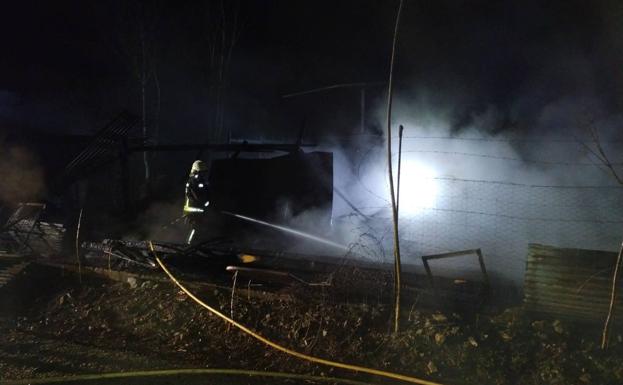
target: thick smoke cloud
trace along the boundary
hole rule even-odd
[[[23,147],[7,145],[0,142],[0,184],[0,204],[14,204],[20,202],[26,202],[36,200],[41,198],[45,190],[43,174],[42,170],[35,156],[27,149]]]
[[[463,95],[439,97],[441,90],[432,91],[421,87],[414,91],[397,93],[394,109],[394,168],[397,154],[397,125],[404,125],[401,191],[401,237],[405,263],[418,269],[421,255],[482,247],[489,268],[498,280],[510,280],[517,286],[521,285],[528,243],[542,243],[563,247],[615,250],[620,241],[622,206],[621,187],[596,156],[599,144],[619,173],[623,170],[618,152],[622,122],[621,115],[612,112],[605,101],[592,91],[562,94],[546,103],[525,108],[530,93],[521,96],[507,111],[494,105],[472,110],[456,101],[466,100]],[[357,226],[366,223],[386,249],[391,249],[391,228],[384,142],[373,142],[363,136],[354,146],[357,150],[343,156],[337,164],[339,185],[370,219],[357,221]],[[476,268],[474,263],[458,261],[438,264],[442,272],[461,276]],[[515,119],[516,124],[533,124],[529,129],[507,126],[509,112],[523,109],[530,111],[530,116]],[[333,216],[352,218],[352,210],[344,204],[337,204]],[[385,118],[385,106],[379,104],[376,115],[381,127]],[[458,126],[456,116],[469,116]],[[597,133],[597,143],[591,132]]]
[[[39,161],[34,152],[25,146],[6,143],[5,136],[11,133],[3,127],[0,130],[0,205],[31,201],[41,199],[45,190],[44,172]],[[19,104],[19,99],[15,93],[5,90],[0,90],[0,120],[13,120],[16,108]]]
[[[426,44],[440,27],[426,24],[405,25],[398,57],[398,79],[393,111],[394,155],[397,151],[397,128],[400,123],[405,126],[401,198],[401,236],[404,261],[418,269],[421,255],[478,247],[483,249],[488,266],[497,278],[521,286],[528,244],[533,242],[565,247],[615,250],[620,243],[623,208],[621,187],[599,158],[600,145],[617,172],[623,172],[618,148],[623,138],[623,118],[619,111],[620,95],[613,92],[620,76],[603,70],[613,62],[603,47],[620,44],[620,38],[596,22],[609,6],[591,7],[575,22],[561,18],[560,3],[540,9],[538,18],[522,19],[520,10],[512,10],[510,19],[493,18],[491,24],[472,26],[468,23],[456,24],[458,42],[445,41],[448,34],[438,33],[440,44],[456,53],[441,57],[435,53],[441,45]],[[389,250],[391,228],[384,143],[371,143],[365,138],[353,145],[358,149],[346,155],[341,180],[349,195],[372,220],[365,221]],[[375,112],[376,126],[384,131],[387,108],[379,97]],[[475,267],[457,261],[441,268],[448,274],[462,274]],[[408,210],[407,200],[416,201],[415,209]],[[349,208],[341,205],[340,215],[348,215]],[[429,16],[430,9],[419,11]],[[576,4],[575,11],[585,8]]]

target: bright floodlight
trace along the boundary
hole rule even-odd
[[[435,178],[435,174],[432,169],[414,160],[403,159],[401,167],[400,184],[399,208],[400,212],[407,215],[420,213],[423,209],[434,207],[438,188]]]

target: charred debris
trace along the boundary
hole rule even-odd
[[[153,242],[157,254],[195,280],[227,282],[235,275],[268,287],[302,284],[312,287],[342,286],[346,291],[345,300],[361,300],[390,301],[391,289],[383,279],[390,276],[390,264],[365,262],[353,248],[331,239],[330,230],[320,235],[290,226],[288,221],[302,213],[313,212],[313,227],[320,229],[330,229],[333,197],[356,209],[348,197],[333,185],[333,156],[331,152],[306,150],[317,145],[303,142],[303,131],[293,143],[256,143],[245,141],[224,143],[153,145],[140,138],[139,118],[123,111],[88,140],[84,138],[67,151],[76,153],[63,167],[56,166],[54,175],[47,180],[51,188],[44,203],[20,203],[2,210],[2,251],[5,258],[14,257],[83,274],[123,271],[132,274],[157,274],[159,270],[148,242]],[[450,304],[477,309],[487,302],[490,284],[481,250],[466,250],[441,255],[421,257],[427,269],[424,276],[407,270],[405,290],[425,294],[426,302],[417,294],[419,303],[441,304],[440,295]],[[182,208],[183,187],[190,158],[208,158],[209,170],[205,183],[210,186],[208,219],[195,228]],[[428,263],[429,259],[476,256],[484,277],[475,281],[434,277]],[[335,282],[336,277],[352,270],[363,272],[375,283],[364,282],[353,288]],[[145,152],[153,163],[163,158],[162,174],[154,173],[149,179],[144,179],[142,159]]]
[[[118,320],[140,336],[159,332],[155,300],[171,300],[162,288],[169,282],[160,269],[158,259],[165,262],[192,290],[215,297],[220,309],[275,336],[270,316],[282,324],[292,322],[290,341],[304,351],[335,357],[345,354],[348,358],[375,366],[374,360],[361,356],[361,349],[378,352],[387,368],[398,371],[406,365],[413,365],[410,373],[461,384],[458,362],[481,368],[467,377],[471,381],[495,378],[495,383],[507,383],[509,375],[533,376],[529,381],[578,379],[584,383],[593,379],[623,379],[623,370],[611,360],[622,345],[616,324],[603,332],[615,348],[600,358],[609,369],[590,369],[595,364],[579,360],[564,371],[566,360],[576,359],[573,343],[585,352],[598,351],[597,341],[605,315],[613,313],[615,321],[621,317],[620,299],[610,300],[612,270],[618,254],[610,252],[560,248],[536,244],[528,244],[523,296],[507,295],[505,286],[491,277],[486,265],[487,257],[480,248],[417,256],[423,269],[405,269],[402,285],[404,330],[392,336],[389,329],[393,296],[391,264],[367,261],[358,249],[331,238],[330,230],[323,234],[304,231],[288,224],[300,213],[312,211],[315,228],[330,229],[333,196],[356,208],[333,184],[333,153],[308,150],[316,145],[303,143],[302,135],[293,143],[254,143],[245,141],[217,144],[150,145],[136,135],[138,119],[123,112],[87,141],[53,178],[47,200],[2,207],[2,230],[0,234],[0,291],[27,292],[32,302],[67,278],[79,285],[53,297],[45,309],[18,311],[17,323],[32,331],[48,326],[64,339],[76,330],[103,343],[119,333],[104,313],[122,302],[125,310]],[[224,333],[221,326],[199,314],[202,310],[182,304],[164,312],[167,322],[181,322],[175,336],[160,343],[170,355],[185,353],[184,362],[198,362],[203,353],[197,342],[210,333]],[[209,201],[199,219],[193,222],[184,213],[183,191],[188,166],[197,158],[208,159],[209,167],[205,182],[210,188]],[[437,273],[439,261],[471,261],[477,274],[448,277]],[[144,178],[142,167],[143,154],[167,154],[162,169],[171,172]],[[331,329],[350,324],[366,338],[350,336],[345,340],[331,337]],[[9,295],[2,300],[3,309],[19,309],[25,297]],[[574,328],[596,331],[594,336],[571,342]],[[480,371],[502,356],[506,372]],[[229,356],[229,360],[243,360],[245,354],[260,356],[251,346]],[[530,369],[526,354],[539,354],[544,364]],[[308,320],[303,325],[284,316],[288,309]],[[294,359],[287,361],[292,370],[309,371]],[[265,360],[251,360],[256,367],[271,368]],[[100,326],[83,330],[81,323],[94,321]],[[16,330],[5,337],[12,341],[23,337]],[[68,319],[68,311],[77,311],[79,322]],[[151,304],[151,308],[131,305],[138,302]],[[225,338],[221,344],[242,342]],[[179,317],[187,317],[198,322],[185,322]],[[133,315],[142,321],[129,321]]]

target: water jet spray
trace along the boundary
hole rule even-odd
[[[347,246],[334,242],[328,239],[324,238],[305,232],[298,230],[285,226],[271,223],[257,219],[242,215],[225,211],[221,211],[221,213],[230,216],[249,222],[273,228],[296,236],[307,239],[330,246],[346,251],[349,250]]]

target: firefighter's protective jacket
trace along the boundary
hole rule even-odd
[[[208,181],[203,172],[195,172],[190,175],[186,184],[185,193],[186,198],[184,208],[184,214],[196,214],[205,212],[210,203],[209,188]]]

